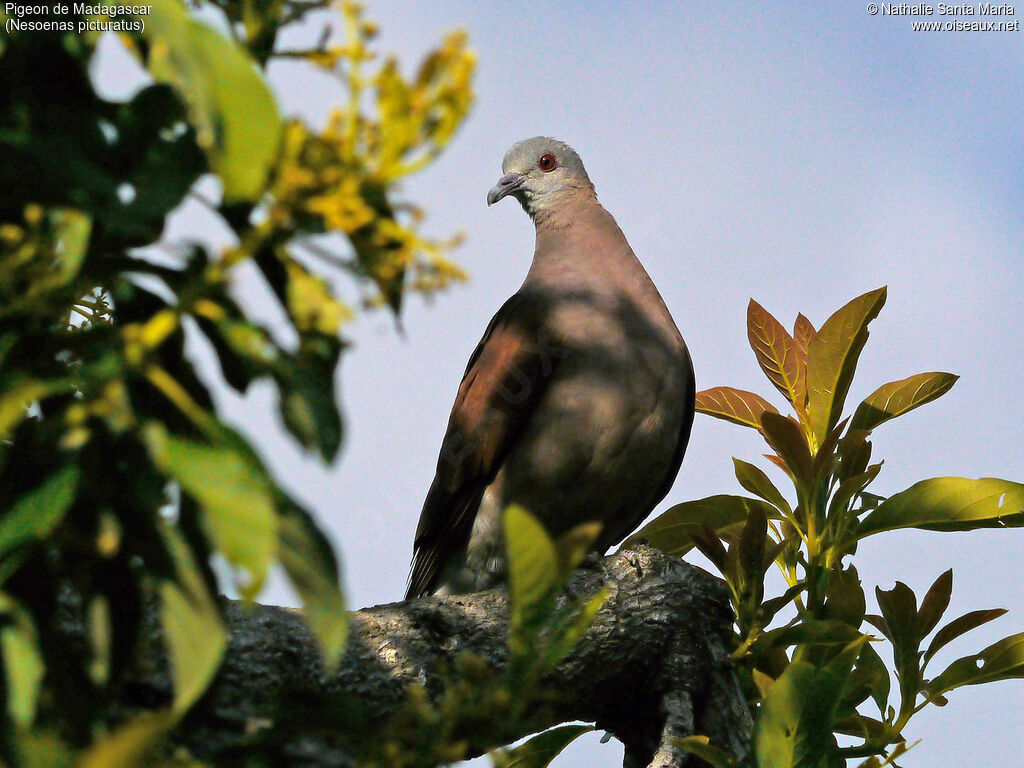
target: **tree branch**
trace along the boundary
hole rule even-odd
[[[325,670],[314,641],[297,610],[229,602],[230,646],[214,684],[180,726],[176,738],[200,758],[239,756],[256,749],[269,763],[322,768],[348,765],[384,754],[401,755],[393,764],[405,765],[452,760],[478,754],[549,726],[568,721],[592,722],[625,742],[627,768],[648,765],[666,768],[697,763],[674,743],[676,739],[699,732],[743,760],[752,724],[727,657],[732,616],[724,586],[704,571],[642,545],[585,566],[570,580],[569,592],[585,599],[607,585],[612,593],[574,652],[535,686],[512,697],[501,683],[507,660],[508,601],[504,589],[463,596],[436,597],[372,607],[354,613],[347,653],[336,670]],[[170,700],[171,684],[156,625],[151,621],[140,664],[122,698],[129,709],[157,707]],[[456,746],[457,754],[430,751],[438,735]]]

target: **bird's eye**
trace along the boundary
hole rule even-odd
[[[554,154],[550,153],[545,153],[540,158],[538,162],[538,166],[542,171],[547,172],[553,171],[557,166],[557,160]]]

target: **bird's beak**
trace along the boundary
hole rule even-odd
[[[490,189],[487,195],[487,201],[488,207],[520,188],[526,179],[526,175],[519,173],[509,173],[501,177],[495,186]]]

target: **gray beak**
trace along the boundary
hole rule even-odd
[[[501,199],[514,192],[523,184],[526,178],[525,174],[517,173],[510,173],[501,177],[495,186],[490,189],[487,195],[487,201],[488,207]]]

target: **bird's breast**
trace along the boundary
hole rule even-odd
[[[651,486],[667,474],[685,415],[688,368],[681,340],[676,345],[674,335],[623,301],[597,302],[567,302],[555,311],[551,326],[557,369],[503,467],[500,485],[503,504],[516,502],[534,511],[554,534],[591,519],[601,520],[626,509],[641,507],[651,493]]]

